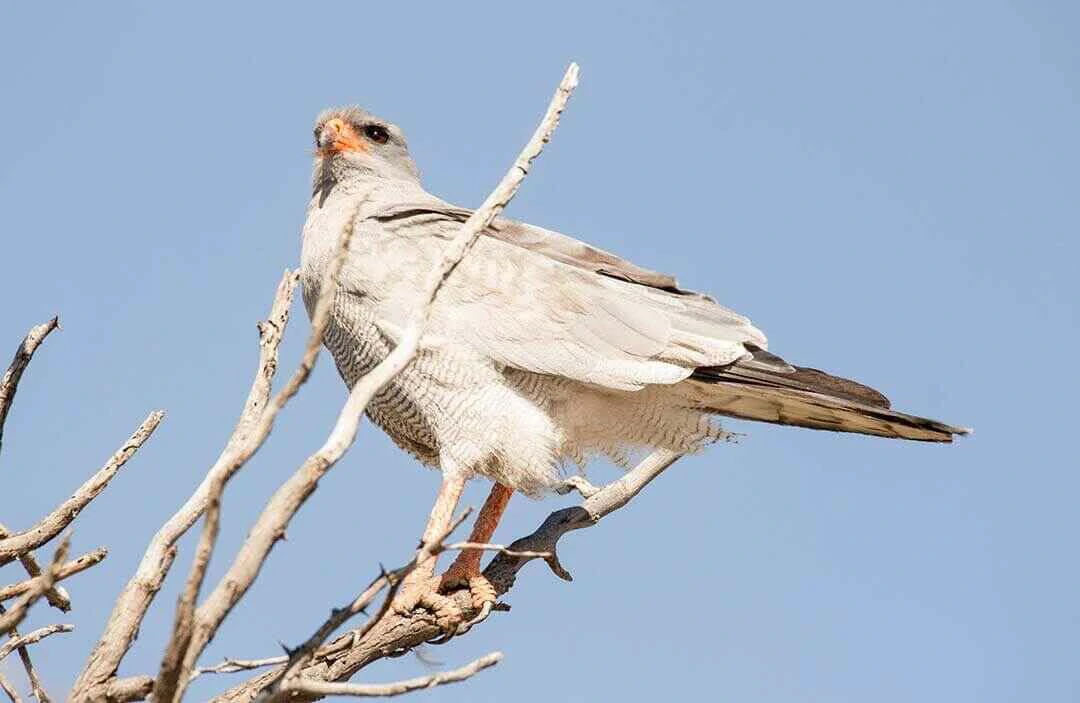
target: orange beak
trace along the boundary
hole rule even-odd
[[[339,118],[333,118],[325,123],[320,130],[317,141],[319,152],[325,155],[331,155],[346,151],[367,151],[367,146],[348,123]]]

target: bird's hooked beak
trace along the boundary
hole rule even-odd
[[[346,151],[367,151],[366,145],[356,133],[353,127],[340,118],[334,118],[327,121],[316,131],[315,138],[317,150],[322,156],[331,156]]]

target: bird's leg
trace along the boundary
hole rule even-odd
[[[420,605],[434,614],[441,628],[450,631],[462,620],[462,613],[452,600],[438,593],[438,581],[434,578],[437,556],[431,555],[416,565],[403,581],[393,604],[394,610],[401,614],[407,614]],[[444,472],[443,479],[423,535],[423,544],[430,544],[439,538],[449,527],[465,483],[464,478],[451,472]]]
[[[439,587],[441,591],[446,592],[462,586],[469,588],[474,608],[481,609],[492,606],[496,599],[495,589],[488,579],[483,576],[480,568],[482,551],[478,549],[463,549],[449,569],[444,573]],[[478,516],[468,541],[475,543],[486,543],[490,541],[513,493],[513,489],[496,482],[493,487]]]

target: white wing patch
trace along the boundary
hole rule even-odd
[[[719,305],[706,296],[677,289],[674,278],[639,268],[617,257],[553,232],[503,220],[496,222],[496,234],[482,236],[444,284],[432,312],[430,334],[472,347],[477,353],[505,366],[625,390],[637,390],[652,384],[674,384],[688,377],[697,367],[725,365],[748,355],[744,342],[765,348],[765,336],[745,318]],[[373,216],[380,225],[364,228],[390,250],[426,251],[432,261],[469,212],[455,209],[438,210],[437,202],[403,206]],[[404,319],[404,309],[384,310],[388,330]],[[383,300],[400,307],[402,296],[388,294]]]

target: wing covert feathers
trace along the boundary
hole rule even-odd
[[[949,442],[970,430],[891,410],[888,399],[871,387],[812,368],[794,366],[766,350],[766,337],[750,321],[705,295],[680,288],[673,277],[638,266],[615,255],[556,232],[499,217],[447,281],[431,316],[431,327],[446,337],[466,343],[479,353],[508,368],[548,376],[560,377],[617,391],[635,391],[665,385],[680,403],[687,399],[703,412],[786,425],[931,442]],[[472,212],[432,198],[385,207],[372,215],[394,242],[403,246],[412,238],[437,242],[449,238]],[[379,308],[383,318],[391,321],[403,311]]]

